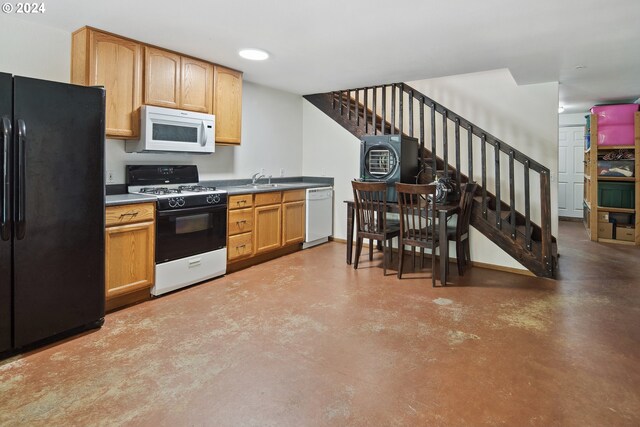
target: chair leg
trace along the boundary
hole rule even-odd
[[[386,276],[387,258],[387,241],[383,239],[382,241],[383,259],[383,275]]]
[[[421,247],[420,250],[420,268],[423,269],[424,267],[424,259],[425,249]]]
[[[401,279],[402,274],[403,260],[404,245],[401,244],[401,241],[399,241],[399,256],[398,267],[398,271],[397,275],[398,279]]]
[[[441,261],[443,261],[446,263],[445,265],[447,277],[449,275],[450,271],[450,262],[449,264],[450,258],[450,252],[451,251],[447,250],[447,255],[446,259],[443,260],[441,255]],[[449,242],[448,240],[443,243],[449,245]],[[448,247],[447,249],[449,249]]]
[[[456,242],[456,253],[457,263],[458,273],[461,277],[464,273],[464,272],[463,268],[466,262],[465,261],[465,255],[463,246],[463,242]]]
[[[436,287],[435,272],[436,274],[435,263],[436,256],[435,255],[436,251],[436,247],[432,245],[432,255],[431,260],[432,258],[431,266],[432,280],[432,287]],[[442,261],[442,257],[440,257],[441,263]]]
[[[363,238],[358,237],[356,243],[356,250],[354,264],[354,269],[358,268],[359,259],[361,254],[363,242]]]
[[[465,261],[465,264],[469,264],[470,267],[471,258],[470,257],[470,244],[469,239],[465,239],[467,240],[464,240]]]
[[[415,247],[412,246],[411,250],[412,256],[412,267],[415,272],[416,263],[415,256],[416,254]]]
[[[373,253],[374,241],[373,239],[369,239],[369,261],[372,261],[373,259]]]

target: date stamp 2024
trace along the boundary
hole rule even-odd
[[[14,13],[17,14],[42,14],[46,12],[45,3],[12,3],[4,2],[1,7],[3,13],[8,14]]]

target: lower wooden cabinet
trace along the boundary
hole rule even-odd
[[[105,252],[106,260],[105,295],[109,307],[109,300],[138,291],[151,288],[154,284],[155,272],[155,207],[152,203],[111,207],[107,207],[107,218],[112,218],[107,223],[105,234]],[[115,221],[116,217],[119,221]]]
[[[249,257],[253,255],[253,234],[254,233],[250,232],[240,234],[231,236],[229,238],[227,251],[228,257],[228,261],[233,261],[244,258]]]
[[[305,230],[305,190],[288,190],[290,191],[235,195],[229,196],[228,227],[228,262],[233,263],[258,255],[303,242]]]
[[[296,202],[283,203],[283,209],[282,213],[283,217],[282,222],[283,225],[282,230],[282,244],[287,245],[296,243],[300,243],[304,241],[305,227],[305,201],[298,201]]]
[[[255,254],[264,253],[279,248],[282,244],[281,226],[282,204],[259,206],[255,208],[254,221],[254,244]]]

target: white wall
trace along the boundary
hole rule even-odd
[[[71,35],[65,31],[37,24],[31,21],[15,19],[3,13],[0,24],[0,43],[2,53],[0,57],[0,71],[18,75],[68,83],[70,79],[70,63]]]
[[[310,176],[328,176],[334,178],[334,238],[346,239],[346,207],[343,202],[347,200],[354,200],[350,182],[359,176],[359,140],[320,110],[306,100],[303,100],[303,141],[302,174]]]
[[[243,88],[242,143],[239,147],[217,145],[214,155],[163,154],[155,155],[125,153],[123,141],[107,139],[106,144],[106,169],[113,172],[114,183],[125,183],[125,164],[163,163],[168,164],[197,164],[202,180],[247,178],[264,168],[267,175],[280,176],[280,168],[284,169],[284,176],[300,176],[302,171],[301,161],[302,153],[302,100],[300,96],[244,81]],[[0,27],[0,37],[3,53],[0,57],[0,71],[30,77],[66,82],[70,80],[71,33],[23,20],[19,20],[3,15]]]
[[[125,183],[125,165],[130,164],[197,164],[201,180],[247,178],[264,168],[266,175],[280,176],[280,169],[284,169],[284,176],[300,176],[302,172],[302,100],[300,96],[244,81],[243,86],[242,131],[242,143],[239,147],[216,145],[216,152],[211,155],[125,153],[124,141],[112,139],[106,140],[106,169],[113,172],[115,183]]]
[[[590,112],[586,112],[582,113],[573,113],[571,114],[567,113],[559,114],[559,127],[574,126],[585,126],[586,122],[585,116]]]
[[[557,181],[558,83],[550,83],[522,86],[516,85],[508,70],[493,71],[410,82],[406,83],[442,104],[548,167],[552,173],[552,231],[557,236]],[[359,175],[359,141],[327,116],[305,101],[303,109],[303,131],[304,139],[303,162],[303,175],[326,174],[335,178],[336,195],[334,237],[345,239],[346,235],[346,211],[341,201],[351,198],[350,180]],[[472,229],[471,257],[474,261],[523,269],[521,265],[481,234]],[[537,178],[532,174],[532,197],[539,195]],[[518,209],[523,212],[524,194],[517,194]],[[479,155],[475,155],[474,168],[476,176],[480,174]],[[467,170],[467,156],[462,154],[462,172]],[[441,136],[441,118],[437,123],[437,134]],[[539,213],[532,212],[532,216],[539,224]],[[502,195],[509,195],[507,186],[502,188]],[[494,181],[490,178],[488,188],[492,190]],[[449,160],[453,164],[454,154],[451,150]],[[492,175],[493,171],[491,163],[487,171]],[[448,135],[453,138],[453,124]],[[466,148],[466,134],[461,133]],[[508,169],[502,172],[502,176],[508,176]],[[487,153],[493,156],[491,147]],[[523,171],[516,167],[516,173]],[[405,132],[409,128],[405,122]]]

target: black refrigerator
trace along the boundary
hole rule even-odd
[[[0,99],[1,139],[0,166],[2,170],[0,194],[0,355],[11,353],[92,327],[98,327],[104,322],[104,201],[104,125],[105,94],[103,89],[78,86],[15,76],[0,72]]]

